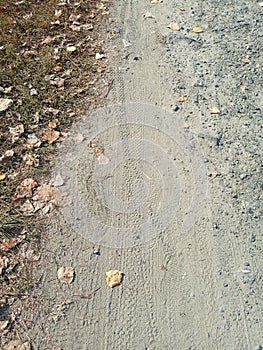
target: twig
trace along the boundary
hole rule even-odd
[[[102,287],[98,287],[98,288],[94,290],[88,294],[87,295],[79,294],[74,294],[73,297],[79,297],[83,299],[91,299],[92,295],[93,295]]]

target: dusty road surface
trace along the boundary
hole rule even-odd
[[[83,118],[73,130],[59,157],[57,171],[62,179],[61,191],[67,193],[69,201],[51,223],[43,261],[43,275],[39,293],[40,311],[30,335],[34,349],[61,349],[65,350],[108,349],[151,350],[155,349],[202,350],[206,349],[238,350],[263,349],[262,235],[260,231],[262,208],[261,156],[262,60],[260,53],[263,8],[255,1],[172,1],[124,0],[111,5],[109,31],[112,38],[108,43],[107,57],[111,60],[112,84],[103,109]],[[105,272],[117,268],[125,274],[122,284],[114,288],[107,287]],[[61,284],[57,277],[57,269],[62,266],[72,266],[76,272],[72,284]]]

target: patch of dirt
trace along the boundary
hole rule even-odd
[[[109,20],[112,37],[104,51],[96,57],[103,60],[107,56],[111,69],[105,104],[96,114],[84,116],[71,131],[73,151],[66,153],[67,183],[73,184],[68,193],[75,202],[58,211],[49,224],[41,261],[40,278],[32,297],[36,310],[24,318],[23,342],[29,339],[34,349],[154,349],[262,349],[262,237],[260,226],[262,214],[261,141],[261,128],[262,94],[260,90],[262,71],[262,60],[260,50],[262,6],[255,1],[184,1],[183,5],[172,1],[137,1],[126,0],[111,5]],[[111,270],[124,271],[119,284],[110,289],[104,275]],[[62,283],[57,276],[62,267],[69,269],[68,283]],[[129,246],[123,233],[129,233]],[[168,211],[169,226],[164,222]]]

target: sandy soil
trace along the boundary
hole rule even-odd
[[[72,132],[72,138],[65,149],[73,151],[69,154],[63,153],[61,172],[67,179],[65,187],[71,197],[72,205],[60,213],[50,226],[46,252],[43,264],[43,278],[39,293],[42,299],[40,312],[30,335],[34,349],[50,349],[55,346],[64,350],[105,349],[178,349],[182,350],[225,349],[263,349],[262,328],[262,236],[260,232],[261,198],[262,189],[260,161],[261,127],[260,112],[262,107],[260,41],[262,8],[254,1],[183,1],[184,11],[179,9],[181,3],[169,0],[154,4],[147,1],[124,0],[112,6],[110,25],[114,37],[108,47],[108,57],[112,57],[112,86],[103,110],[82,120]],[[122,285],[111,289],[105,283],[105,271],[117,268],[126,274]],[[72,284],[63,286],[56,277],[58,266],[74,266],[76,276]],[[100,163],[94,154],[95,147],[103,147],[103,157]],[[172,22],[177,22],[181,30],[173,31],[166,27]],[[208,109],[213,106],[220,110],[220,114],[211,114]],[[195,26],[202,26],[203,32],[199,34],[192,31]],[[146,12],[152,13],[156,18],[143,18]],[[178,97],[187,97],[186,102],[177,102]],[[76,134],[84,137],[77,143]],[[217,175],[209,180],[209,174]]]

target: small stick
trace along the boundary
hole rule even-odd
[[[73,297],[79,297],[85,299],[91,299],[92,295],[93,295],[102,287],[98,287],[98,288],[91,292],[87,295],[79,294],[74,294]]]
[[[107,90],[105,95],[104,98],[107,98],[110,91],[113,85],[114,79],[110,82],[110,83]]]

